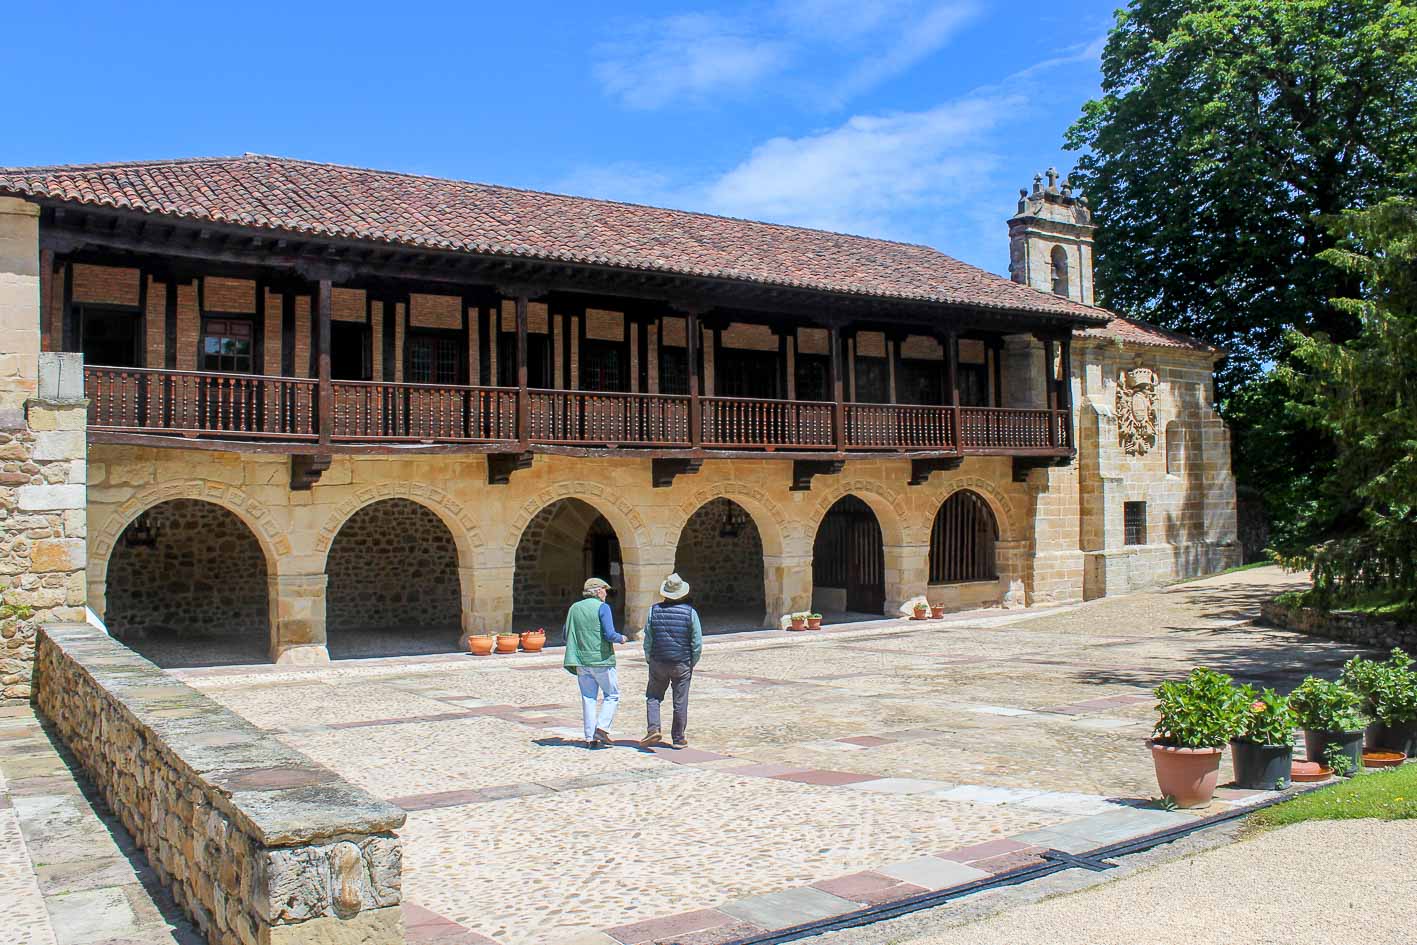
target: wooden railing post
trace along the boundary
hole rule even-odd
[[[833,432],[836,451],[844,452],[847,444],[843,376],[841,361],[840,329],[834,325],[829,330],[829,370],[833,399]]]
[[[1050,337],[1044,341],[1046,391],[1047,395],[1048,423],[1048,443],[1050,447],[1055,448],[1059,445],[1057,441],[1057,426],[1055,420],[1058,407],[1058,385],[1054,362],[1054,339]]]
[[[691,448],[698,449],[702,447],[702,406],[699,379],[699,355],[700,331],[697,312],[691,311],[686,314],[686,356],[690,402],[689,409],[689,419]]]
[[[318,439],[321,446],[328,446],[332,435],[333,417],[333,394],[331,368],[331,315],[332,283],[330,279],[319,279],[317,292],[318,400]]]
[[[958,378],[958,335],[950,331],[945,338],[946,351],[947,381],[953,420],[953,441],[951,445],[955,451],[962,452],[963,442],[962,416]]]
[[[529,445],[530,435],[530,397],[528,387],[527,349],[528,345],[528,318],[529,296],[524,292],[518,292],[515,301],[516,327],[516,356],[518,399],[518,411],[517,428],[520,447],[524,452]]]

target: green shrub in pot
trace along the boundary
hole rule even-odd
[[[1241,788],[1260,790],[1280,790],[1290,785],[1295,717],[1288,698],[1270,688],[1259,690],[1248,684],[1238,689],[1245,706],[1239,728],[1231,743],[1236,785]]]
[[[1407,656],[1395,649],[1387,670],[1378,680],[1371,697],[1373,711],[1378,723],[1374,732],[1372,748],[1383,748],[1404,753],[1410,757],[1417,753],[1417,671],[1412,670],[1410,658],[1404,665],[1394,663],[1398,655]]]
[[[1307,760],[1323,763],[1328,755],[1330,745],[1337,743],[1352,762],[1352,768],[1356,771],[1361,765],[1364,730],[1367,720],[1361,710],[1363,698],[1342,683],[1309,676],[1291,693],[1290,702],[1305,733]]]
[[[1150,744],[1159,787],[1163,796],[1177,807],[1198,807],[1207,805],[1213,797],[1223,748],[1239,730],[1246,703],[1229,676],[1199,666],[1184,680],[1167,682],[1156,688],[1158,718]]]

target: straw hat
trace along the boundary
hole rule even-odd
[[[690,585],[686,582],[676,573],[671,573],[661,585],[659,591],[661,596],[669,600],[679,600],[690,594]]]

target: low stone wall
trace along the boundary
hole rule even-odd
[[[1417,652],[1417,625],[1382,619],[1358,613],[1326,610],[1268,601],[1261,605],[1261,622],[1289,630],[1385,651],[1398,646],[1409,652]]]
[[[402,945],[405,939],[400,907],[402,847],[395,830],[405,822],[405,813],[357,788],[175,679],[90,625],[65,624],[42,627],[37,654],[36,701],[176,900],[213,945]]]

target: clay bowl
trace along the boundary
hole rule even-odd
[[[1327,780],[1333,776],[1333,770],[1316,762],[1303,761],[1295,760],[1291,768],[1291,780],[1297,783],[1307,783]]]
[[[1364,752],[1362,756],[1364,768],[1386,768],[1397,767],[1405,761],[1407,756],[1403,753],[1384,749],[1375,749]]]

